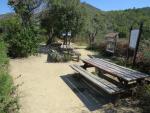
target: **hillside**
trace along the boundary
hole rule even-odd
[[[115,11],[103,11],[89,4],[84,2],[82,5],[86,11],[87,19],[85,20],[88,20],[88,18],[92,18],[91,19],[97,14],[101,15],[100,16],[99,19],[103,18],[102,22],[104,27],[106,28],[99,32],[99,34],[102,33],[100,34],[104,33],[105,34],[109,32],[119,32],[120,37],[124,37],[122,38],[128,37],[129,30],[131,26],[136,27],[138,27],[139,24],[142,20],[144,23],[144,36],[145,38],[149,38],[150,34],[149,25],[150,27],[150,7],[149,7],[134,9],[121,10]],[[3,19],[11,17],[15,13],[7,13],[9,14],[0,15],[0,19]],[[100,37],[99,35],[98,37]],[[37,17],[37,14],[36,15]]]
[[[130,9],[122,11],[111,11],[106,13],[107,17],[109,21],[109,23],[113,24],[110,26],[109,26],[111,30],[113,27],[113,30],[118,32],[120,33],[120,37],[127,37],[129,32],[129,28],[130,29],[132,25],[134,29],[135,28],[138,28],[140,23],[142,22],[144,23],[143,32],[144,30],[143,36],[144,34],[144,38],[149,38],[150,34],[149,35],[150,29],[149,30],[150,23],[150,8],[146,7],[147,8],[131,9]]]
[[[134,9],[121,10],[115,11],[103,11],[92,6],[86,3],[83,3],[87,11],[87,13],[89,17],[93,16],[94,17],[96,13],[99,13],[100,15],[99,19],[100,17],[102,20],[102,24],[107,28],[102,30],[105,30],[100,32],[108,33],[106,32],[119,32],[119,34],[121,38],[125,38],[128,37],[129,31],[132,25],[134,29],[135,28],[138,28],[140,23],[143,22],[144,22],[144,31],[143,29],[144,33],[143,34],[145,39],[149,38],[150,34],[150,28],[149,30],[150,22],[150,7],[149,7]]]
[[[14,15],[14,13],[8,13],[0,15],[0,20],[3,19],[9,18],[10,17]]]

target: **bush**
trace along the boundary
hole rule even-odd
[[[7,72],[0,72],[0,92],[1,90],[0,95],[0,113],[17,113],[19,109],[18,101],[18,97],[17,96],[14,92],[16,90],[14,90],[12,78],[10,76]]]
[[[7,43],[8,47],[8,54],[12,57],[26,57],[30,55],[35,54],[37,52],[38,44],[37,34],[36,31],[35,31],[33,26],[23,27],[20,22],[18,18],[17,17],[13,17],[11,18],[6,20],[1,23],[4,30],[4,33],[3,38],[6,43]]]
[[[63,55],[63,61],[66,62],[73,60],[72,59],[72,58],[71,54],[65,53]]]
[[[143,111],[143,113],[149,113],[150,109],[150,85],[145,85],[144,87],[140,86],[138,87],[137,94],[136,98],[139,100],[140,100],[139,105],[139,107],[141,107]]]
[[[50,49],[48,53],[47,62],[66,62],[71,60],[71,55],[67,53],[63,53],[58,51],[59,50],[51,49]]]
[[[16,113],[18,110],[19,108],[18,103],[17,99],[18,101],[17,95],[16,97],[14,91],[13,82],[11,76],[9,75],[7,71],[8,71],[8,59],[6,53],[6,49],[5,45],[1,40],[0,43],[0,113]]]
[[[48,53],[48,56],[47,61],[50,62],[62,62],[63,61],[63,57],[59,54],[61,53],[59,53],[55,50],[50,49]]]
[[[103,41],[99,43],[95,43],[88,47],[87,49],[97,51],[102,52],[102,53],[106,51],[106,43],[107,42]],[[92,47],[91,48],[91,46],[92,46]]]
[[[0,41],[0,71],[5,70],[3,69],[7,68],[8,64],[8,59],[6,54],[6,50],[7,51],[5,46],[3,42]]]
[[[127,54],[128,46],[128,42],[124,41],[126,40],[122,40],[118,42],[117,41],[117,45],[116,49],[117,47],[116,54],[119,56],[125,56],[126,58]]]

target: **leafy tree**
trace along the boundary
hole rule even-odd
[[[9,0],[9,5],[11,5],[14,9],[17,14],[21,17],[22,23],[24,26],[27,26],[32,24],[31,19],[32,16],[36,8],[37,8],[42,4],[42,0]]]
[[[10,56],[15,57],[26,57],[30,55],[35,54],[37,51],[39,42],[37,37],[38,33],[36,29],[35,28],[34,22],[32,17],[34,13],[34,10],[38,7],[39,7],[42,1],[43,0],[9,0],[9,5],[11,5],[14,9],[16,13],[14,16],[15,17],[9,18],[7,19],[2,21],[2,25],[1,25],[3,29],[4,34],[3,37],[4,41],[8,44],[8,52]]]
[[[20,22],[18,17],[12,17],[12,18],[5,20],[4,19],[1,23],[1,26],[3,26],[3,30],[4,30],[3,34],[3,38],[6,43],[7,43],[8,47],[8,54],[12,57],[26,57],[30,55],[35,54],[37,52],[38,42],[38,38],[36,36],[37,33],[36,32],[34,29],[35,28],[30,27],[26,27],[22,26],[21,22]]]
[[[138,28],[140,23],[141,23],[142,20],[144,23],[143,34],[143,38],[148,38],[149,24],[150,17],[149,12],[150,14],[150,9],[148,8],[143,8],[141,9],[131,9],[120,11],[115,11],[105,12],[107,13],[106,18],[107,20],[108,18],[108,23],[112,25],[110,29],[113,31],[119,32],[119,36],[122,38],[126,38],[129,37],[129,31],[132,25],[134,28]]]
[[[42,19],[41,26],[47,30],[47,34],[49,35],[49,39],[48,44],[52,42],[52,41],[55,36],[60,37],[61,37],[62,33],[66,33],[71,32],[73,37],[77,34],[79,33],[82,28],[83,24],[83,20],[81,11],[81,7],[80,0],[48,0],[49,8],[47,12],[44,13],[46,13]]]
[[[102,15],[101,17],[99,13],[95,14],[92,18],[89,18],[87,25],[87,31],[89,38],[90,46],[91,48],[94,43],[95,43],[97,34],[98,34],[98,32],[104,29],[103,19]]]

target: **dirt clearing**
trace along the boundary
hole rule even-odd
[[[81,100],[71,89],[64,81],[62,77],[75,72],[68,66],[71,64],[76,62],[62,63],[46,63],[47,55],[41,54],[43,55],[36,56],[32,56],[26,59],[12,59],[10,62],[10,71],[12,76],[13,76],[15,84],[22,84],[19,88],[19,92],[21,97],[20,100],[21,108],[20,113],[87,113],[91,112],[89,110]],[[87,54],[94,54],[90,52],[82,49],[77,50],[82,53],[82,58],[88,57],[87,56]],[[21,77],[17,79],[16,78],[20,75],[21,75]]]

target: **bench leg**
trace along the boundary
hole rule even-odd
[[[119,81],[123,87],[128,87],[128,82],[125,81],[119,78],[118,79]]]
[[[94,67],[87,64],[82,65],[84,66],[80,66],[85,69],[85,70],[90,67]]]
[[[95,70],[99,77],[104,78],[104,72],[96,68]]]
[[[117,94],[115,95],[111,95],[110,98],[109,102],[113,104],[115,106],[119,105],[118,104],[118,100],[119,101],[121,96],[119,95],[121,94]]]
[[[139,85],[143,85],[142,86],[146,83],[145,79],[140,79],[142,80],[137,80],[137,84]]]
[[[78,54],[77,61],[78,63],[80,60],[80,56]]]

